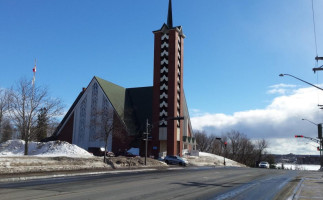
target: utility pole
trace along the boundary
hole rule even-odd
[[[317,71],[319,71],[323,70],[323,67],[322,69],[323,66],[321,66],[317,68],[315,68],[311,69],[315,72],[314,73]],[[323,60],[323,57],[320,57],[316,56],[315,59],[317,63],[319,60]]]
[[[323,171],[323,165],[322,150],[323,146],[322,141],[322,124],[318,124],[318,137],[320,145],[319,149],[320,153],[320,171]]]
[[[149,127],[148,119],[147,118],[146,125],[146,131],[145,135],[146,133],[145,146],[145,167],[147,164],[147,158],[148,144],[148,139],[149,129],[148,131]]]

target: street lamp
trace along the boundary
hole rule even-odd
[[[307,119],[303,119],[301,120],[307,121],[317,126],[318,124],[315,123]]]
[[[289,74],[282,74],[278,75],[281,77],[285,76],[289,76],[299,80],[305,83],[314,87],[323,91],[323,88],[321,88],[313,84],[303,80],[299,78]]]
[[[301,119],[307,121],[317,126],[318,128],[318,137],[317,138],[321,140],[322,138],[322,123],[320,123],[318,124],[311,121],[307,119]]]
[[[171,120],[184,120],[184,116],[177,116],[179,117],[174,117],[163,119],[159,121],[152,124],[150,124],[148,123],[148,119],[147,118],[146,125],[146,132],[143,134],[146,134],[145,145],[145,165],[147,164],[147,160],[148,144],[148,140],[149,130],[149,126],[152,128],[157,122],[159,124],[161,122]]]

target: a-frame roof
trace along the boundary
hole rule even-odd
[[[116,111],[120,117],[121,118],[123,119],[124,113],[124,109],[125,95],[126,89],[122,87],[105,80],[95,76],[94,78],[96,79],[103,91],[109,100]]]

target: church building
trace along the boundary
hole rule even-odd
[[[167,23],[164,23],[159,30],[153,31],[154,37],[154,81],[152,87],[124,88],[96,76],[90,82],[86,88],[83,88],[73,104],[68,111],[54,134],[56,139],[66,141],[88,150],[103,147],[107,144],[107,149],[115,153],[132,148],[140,148],[140,155],[145,155],[145,139],[147,130],[149,138],[147,151],[149,156],[159,157],[167,155],[182,155],[196,149],[196,143],[193,133],[183,87],[183,68],[184,40],[185,36],[181,26],[173,26],[172,13],[172,5],[171,0],[169,0]]]

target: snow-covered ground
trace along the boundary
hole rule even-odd
[[[162,167],[167,165],[163,162],[152,159],[147,159],[147,166],[144,165],[144,158],[137,157],[133,158],[123,157],[116,157],[108,158],[108,164],[103,163],[103,157],[98,157],[94,156],[85,150],[75,145],[62,141],[52,141],[44,143],[40,142],[30,142],[29,147],[28,156],[24,156],[24,148],[25,142],[22,140],[10,140],[0,145],[0,174],[18,173],[41,172],[57,171],[76,170],[103,169],[139,167]],[[224,157],[202,152],[200,152],[198,156],[187,156],[186,158],[191,166],[223,166]],[[226,166],[230,166],[245,167],[245,166],[229,159],[225,159],[226,163]],[[131,153],[138,154],[137,149],[132,149]]]
[[[44,143],[42,142],[30,142],[29,147],[28,156],[24,156],[24,148],[25,142],[22,140],[11,140],[0,144],[0,174],[17,173],[53,171],[80,170],[112,168],[108,165],[104,164],[102,158],[94,156],[80,147],[61,141],[53,141]]]
[[[209,153],[203,152],[199,152],[199,156],[188,156],[187,159],[190,164],[196,166],[223,166],[224,164],[224,157]],[[229,159],[225,158],[225,159],[226,166],[243,167],[247,167],[244,165]]]
[[[28,155],[38,156],[53,157],[63,156],[72,157],[90,157],[94,156],[85,150],[73,144],[63,141],[51,141],[49,142],[29,142],[28,149]],[[3,156],[24,156],[25,141],[21,140],[10,140],[0,145],[0,157]]]
[[[320,165],[316,165],[304,164],[296,164],[284,163],[284,169],[289,170],[297,170],[314,171],[318,171],[320,169]],[[278,163],[276,166],[279,168],[282,168],[282,163]]]

